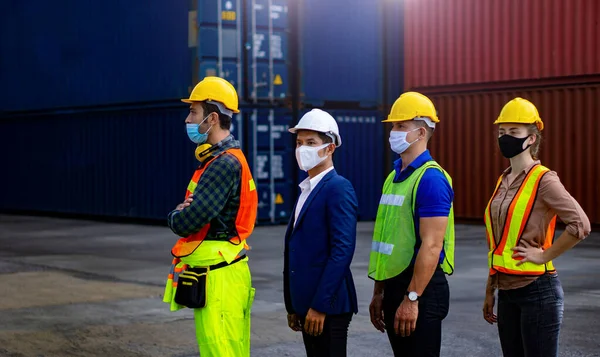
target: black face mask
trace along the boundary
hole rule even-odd
[[[523,149],[523,143],[530,137],[521,138],[517,138],[506,134],[499,137],[498,141],[501,153],[504,157],[509,159],[514,157],[526,150],[530,145]]]

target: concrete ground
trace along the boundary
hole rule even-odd
[[[87,356],[167,356],[180,357],[197,356],[192,312],[188,310],[173,313],[160,301],[171,258],[168,251],[177,238],[164,227],[101,223],[85,221],[0,215],[0,356],[20,357]],[[456,272],[450,279],[451,303],[449,317],[445,320],[442,356],[454,357],[501,356],[496,328],[488,325],[480,316],[486,276],[486,251],[483,228],[478,226],[458,226]],[[282,260],[284,226],[258,227],[251,239],[252,250],[250,264],[257,293],[252,315],[252,356],[304,356],[301,336],[287,328],[282,291]],[[600,236],[596,234],[556,261],[566,295],[565,318],[561,335],[561,356],[600,356],[600,340],[597,336],[600,323]],[[358,241],[353,267],[359,298],[359,313],[352,321],[349,336],[349,356],[392,356],[386,336],[376,331],[369,322],[368,310],[373,284],[366,276],[372,228],[372,223],[360,223]]]

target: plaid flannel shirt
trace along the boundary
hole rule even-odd
[[[207,224],[217,217],[227,227],[234,226],[240,203],[240,185],[242,165],[235,156],[225,153],[214,160],[203,173],[193,194],[194,199],[189,206],[180,211],[174,210],[168,215],[168,225],[174,233],[181,237],[186,237],[201,230]],[[230,135],[220,143],[220,147],[212,153],[213,157],[218,155],[231,148],[240,148],[239,142]]]

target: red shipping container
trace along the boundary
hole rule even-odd
[[[405,62],[405,89],[464,84],[499,82],[516,80],[590,75],[600,73],[600,1],[596,0],[420,0],[405,2],[404,34]]]
[[[600,111],[600,84],[534,89],[488,92],[429,95],[437,108],[441,122],[431,142],[432,155],[453,177],[455,193],[455,213],[458,218],[482,219],[485,207],[492,193],[498,177],[510,162],[502,157],[497,146],[497,127],[493,124],[505,103],[517,96],[530,100],[535,104],[545,125],[539,157],[544,165],[557,172],[564,186],[582,206],[593,224],[600,224],[600,121],[597,116]]]

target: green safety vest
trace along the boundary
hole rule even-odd
[[[429,161],[416,170],[405,181],[394,183],[395,171],[390,174],[385,181],[376,219],[368,271],[369,277],[377,281],[382,281],[396,276],[403,272],[410,264],[415,252],[416,236],[414,221],[415,201],[418,186],[423,175],[427,169],[437,169],[443,172],[452,187],[452,179],[436,161]],[[453,205],[450,211],[444,241],[444,248],[445,257],[441,267],[446,274],[452,274],[454,270],[454,250],[455,238]]]

